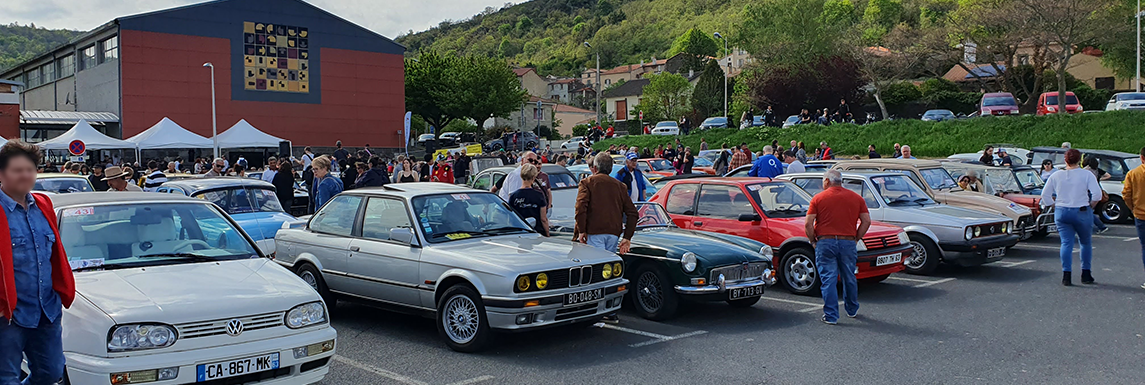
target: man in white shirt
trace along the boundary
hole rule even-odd
[[[267,164],[267,168],[262,174],[261,178],[263,181],[272,182],[274,177],[277,172],[277,159],[273,156],[268,159]]]
[[[301,159],[303,168],[301,169],[305,170],[309,168],[315,156],[311,150],[311,147],[308,146],[304,148],[304,153]]]
[[[805,166],[800,162],[798,160],[795,154],[792,150],[788,150],[783,153],[785,163],[789,164],[788,165],[785,173],[788,174],[802,173],[806,171]]]
[[[533,151],[526,151],[518,163],[518,167],[508,174],[506,175],[500,188],[494,186],[494,191],[503,199],[507,202],[512,194],[523,187],[523,180],[521,176],[521,171],[520,166],[526,164],[530,164],[532,160],[538,159],[538,157]]]

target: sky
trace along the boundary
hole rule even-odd
[[[505,4],[504,0],[305,0],[315,5],[348,20],[388,37],[393,38],[412,29],[416,32],[425,30],[447,19],[452,20],[464,19],[481,12],[488,6],[499,8]],[[87,31],[118,17],[201,2],[201,0],[1,0],[0,5],[0,23],[6,24],[16,22],[25,25],[33,22],[36,26],[56,29],[61,28]]]

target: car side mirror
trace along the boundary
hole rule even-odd
[[[401,243],[406,244],[413,244],[414,235],[412,229],[408,228],[391,228],[389,236],[390,240]]]
[[[529,217],[531,218],[526,218],[525,221],[530,227],[531,228],[535,228],[537,224],[536,222],[537,222],[536,218]]]
[[[738,219],[741,222],[754,222],[761,221],[761,217],[758,214],[754,213],[749,213],[747,214],[741,214]]]

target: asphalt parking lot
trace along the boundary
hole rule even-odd
[[[819,322],[822,303],[818,298],[795,296],[778,289],[768,291],[752,309],[734,309],[721,303],[692,305],[678,318],[662,323],[645,320],[623,311],[620,324],[592,328],[570,327],[499,336],[492,349],[475,355],[452,352],[439,339],[433,321],[342,301],[332,316],[339,334],[338,353],[323,384],[696,384],[799,384],[822,383],[960,384],[1034,383],[1039,384],[1145,384],[1145,290],[1139,287],[1145,279],[1136,234],[1132,226],[1115,226],[1108,232],[1094,238],[1094,273],[1098,285],[1080,285],[1076,262],[1073,287],[1062,287],[1057,236],[1019,243],[1001,262],[975,268],[942,267],[934,276],[898,275],[878,284],[861,286],[859,319],[842,318],[836,327]]]

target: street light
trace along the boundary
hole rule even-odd
[[[214,68],[213,64],[209,62],[203,64],[203,67],[209,67],[210,69],[211,96],[212,114],[212,134],[214,158],[219,158],[219,149],[217,135],[217,125],[216,104],[215,91]]]
[[[600,93],[603,91],[600,87],[600,62],[599,53],[600,52],[596,51],[596,84],[594,88],[596,91],[596,101],[595,105],[596,119],[597,125],[601,125],[600,108]],[[592,46],[586,40],[583,45],[591,50]]]
[[[728,56],[728,71],[725,75],[724,88],[724,109],[725,125],[729,124],[728,119],[728,77],[730,76],[731,64],[731,58],[727,46],[727,39],[722,36],[718,31],[714,33],[715,38],[723,40],[724,44],[724,54]]]
[[[1141,91],[1141,19],[1145,12],[1141,12],[1141,7],[1140,0],[1137,0],[1137,12],[1135,16],[1136,22],[1136,38],[1137,42],[1136,53],[1136,58],[1135,89],[1136,93]]]

